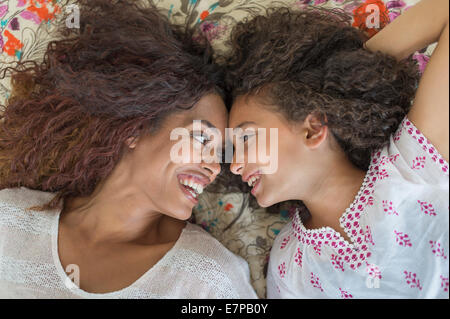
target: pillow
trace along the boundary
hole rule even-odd
[[[312,6],[341,9],[353,16],[352,24],[372,36],[391,21],[421,0],[297,0],[245,0],[183,0],[179,1],[173,0],[160,0],[155,2],[170,18],[175,23],[197,28],[201,32],[205,35],[213,47],[216,53],[222,53],[227,51],[227,42],[229,34],[236,23],[258,15],[264,14],[267,8],[274,7],[288,7],[299,10],[307,6]],[[381,15],[379,29],[368,28],[363,18],[369,11],[368,5],[377,4]],[[414,58],[418,60],[420,68],[422,72],[436,45],[433,44],[414,54]]]
[[[261,208],[254,209],[247,205],[250,194],[236,193],[225,194],[204,192],[198,197],[199,203],[193,210],[194,222],[200,225],[217,239],[227,248],[234,253],[242,257],[248,262],[251,276],[251,282],[256,292],[260,298],[265,298],[266,294],[266,277],[269,254],[275,237],[289,220],[289,213],[287,209],[282,209],[279,214],[273,214],[267,213],[265,209]]]
[[[8,73],[3,79],[5,68],[9,66],[15,66],[15,62],[20,61],[28,60],[41,61],[48,43],[52,38],[49,33],[54,29],[52,22],[56,20],[63,9],[57,2],[48,0],[30,1],[32,0],[10,0],[8,1],[0,1],[0,105],[5,105],[11,93],[10,77]]]

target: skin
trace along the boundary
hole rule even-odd
[[[326,224],[338,229],[339,217],[356,195],[365,176],[365,172],[354,167],[345,156],[345,155],[334,143],[327,127],[321,125],[317,118],[311,115],[302,123],[294,124],[289,122],[279,113],[274,111],[266,104],[262,104],[258,98],[240,96],[235,102],[230,113],[229,127],[240,127],[241,123],[250,120],[255,123],[242,126],[243,129],[248,128],[266,128],[266,132],[271,128],[278,128],[278,170],[272,174],[264,174],[267,164],[263,164],[258,161],[254,163],[238,163],[234,160],[230,167],[233,173],[242,176],[245,183],[252,174],[258,171],[262,173],[259,185],[255,185],[253,194],[261,207],[266,207],[288,200],[302,200],[309,209],[314,217],[309,219],[308,227],[313,228],[320,227]],[[250,144],[255,143],[258,136],[249,136],[246,143],[245,159],[247,159],[247,148]],[[343,230],[341,234],[346,238],[346,234]]]
[[[60,261],[64,269],[68,264],[77,264],[80,269],[80,288],[88,292],[103,293],[119,290],[132,284],[162,258],[175,244],[186,224],[185,220],[190,217],[195,203],[180,189],[179,174],[194,176],[204,179],[206,184],[211,183],[220,172],[220,163],[192,163],[193,151],[187,159],[188,163],[176,163],[171,160],[170,151],[177,140],[170,141],[170,133],[175,128],[186,128],[192,130],[194,120],[206,120],[221,132],[222,136],[227,122],[227,111],[221,98],[217,95],[212,94],[204,97],[191,109],[170,115],[155,134],[129,139],[128,150],[109,176],[98,185],[90,197],[67,199],[60,217],[58,245]],[[194,152],[200,152],[200,141],[196,138],[190,138],[189,143],[193,145]],[[223,140],[205,142],[209,146],[222,145]],[[202,122],[202,132],[208,128],[207,122]]]
[[[370,51],[380,51],[388,54],[400,60],[425,47],[430,44],[437,42],[436,46],[419,83],[414,102],[410,111],[407,116],[437,149],[445,160],[449,163],[449,22],[449,0],[423,0],[409,9],[364,44]]]
[[[229,119],[230,127],[279,128],[278,157],[279,161],[278,170],[275,174],[264,175],[264,165],[260,163],[248,163],[246,155],[243,163],[234,162],[231,166],[231,171],[235,174],[242,175],[243,181],[247,182],[248,176],[258,171],[263,173],[260,183],[254,186],[253,192],[259,204],[264,207],[288,200],[302,200],[312,215],[304,224],[308,230],[328,226],[340,233],[347,241],[351,242],[339,224],[339,219],[353,201],[362,184],[365,173],[353,166],[336,144],[326,125],[322,126],[312,113],[301,123],[289,123],[277,110],[276,105],[268,105],[258,96],[240,96],[234,102]],[[449,136],[448,49],[449,45],[448,0],[424,0],[411,8],[366,42],[365,46],[368,50],[385,52],[400,60],[431,43],[439,41],[421,79],[414,103],[407,116],[431,142],[445,159],[449,160]],[[256,136],[249,136],[246,144],[253,143]],[[247,121],[254,123],[244,125]]]

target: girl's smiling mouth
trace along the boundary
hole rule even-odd
[[[251,193],[254,195],[259,188],[261,182],[261,178],[262,176],[261,171],[258,170],[258,171],[244,177],[242,181],[247,182],[248,186],[253,188],[252,189]]]

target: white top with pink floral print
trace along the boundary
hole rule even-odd
[[[353,243],[347,242],[338,232],[328,227],[308,231],[302,223],[298,208],[292,215],[292,219],[281,231],[275,240],[270,256],[267,283],[267,298],[448,298],[449,274],[448,252],[449,248],[449,165],[406,115],[395,134],[391,136],[389,144],[378,151],[372,153],[371,163],[359,192],[351,205],[340,218],[340,224]]]

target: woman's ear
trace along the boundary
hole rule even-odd
[[[126,141],[127,146],[131,149],[132,149],[136,148],[139,138],[140,137],[129,137]]]

